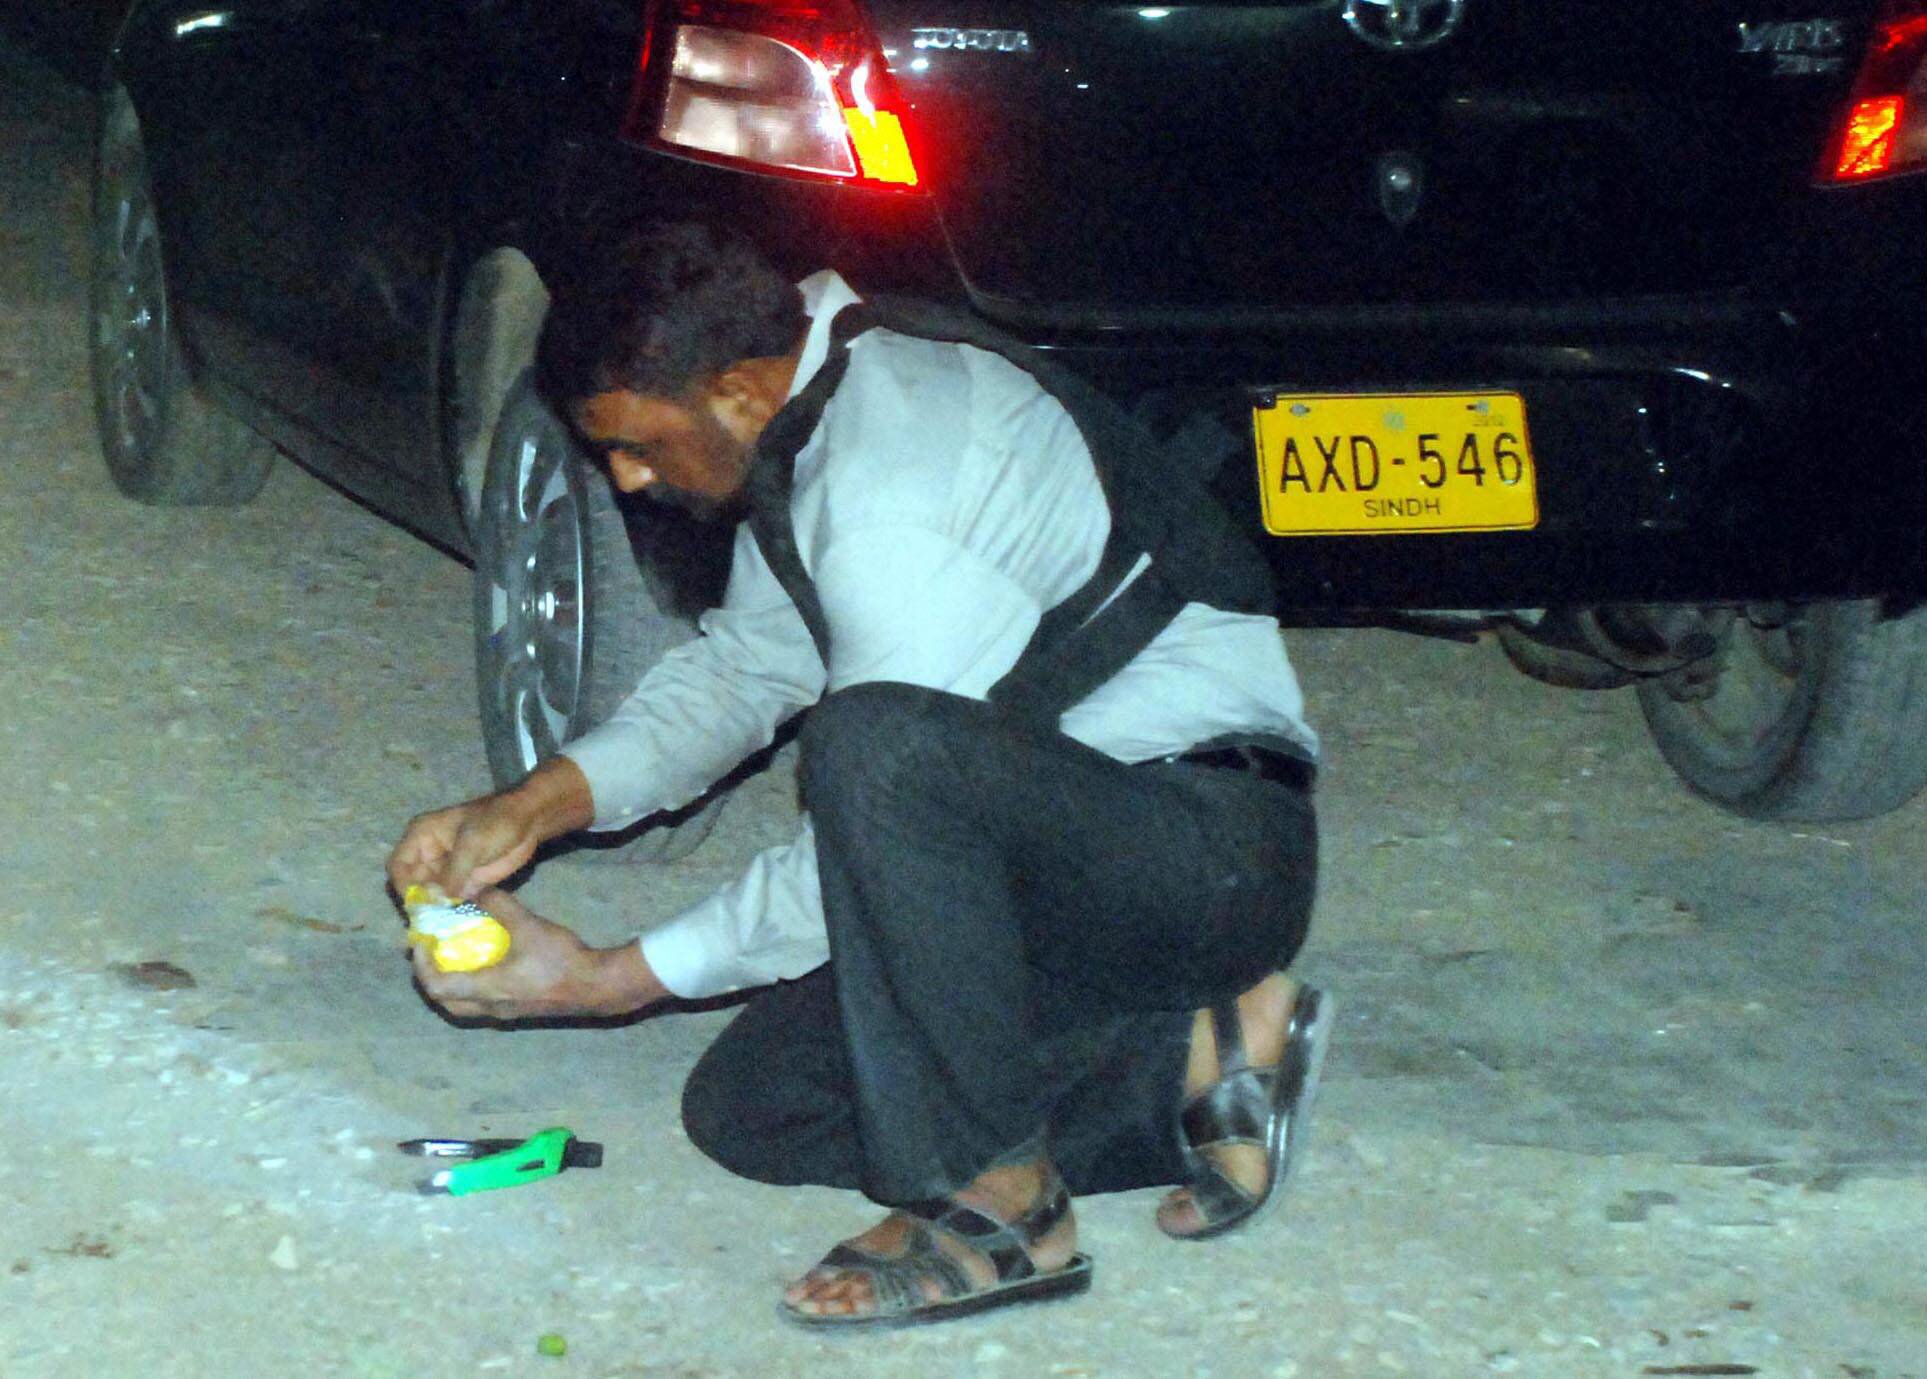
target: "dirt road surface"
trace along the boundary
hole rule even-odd
[[[1080,1212],[1098,1283],[1082,1301],[884,1338],[836,1342],[794,1332],[774,1315],[778,1285],[872,1216],[852,1195],[744,1185],[702,1160],[676,1127],[679,1081],[729,1011],[671,1015],[611,1030],[463,1031],[442,1021],[410,988],[380,862],[409,814],[480,790],[464,569],[284,461],[257,505],[238,511],[143,510],[113,492],[94,446],[82,348],[89,98],[0,46],[0,682],[0,1371],[6,1379],[252,1375],[917,1376],[1612,1376],[1711,1374],[1883,1379],[1927,1377],[1926,802],[1865,826],[1795,829],[1742,824],[1683,794],[1649,748],[1631,699],[1557,693],[1512,674],[1492,647],[1447,646],[1382,632],[1298,633],[1291,640],[1330,752],[1322,800],[1328,866],[1305,973],[1336,991],[1343,1012],[1311,1156],[1284,1212],[1258,1229],[1205,1247],[1163,1241],[1148,1192],[1087,1201]],[[789,830],[794,810],[781,766],[750,783],[701,852],[667,869],[545,865],[523,899],[611,943],[675,912]],[[560,1122],[608,1144],[606,1167],[461,1201],[418,1197],[394,1141],[423,1134],[510,1134]],[[546,1333],[566,1338],[566,1357],[537,1354]]]

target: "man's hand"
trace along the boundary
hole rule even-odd
[[[568,928],[534,914],[504,891],[486,891],[475,898],[509,930],[512,945],[501,963],[471,973],[439,972],[424,947],[414,946],[412,957],[416,978],[426,997],[452,1017],[507,1021],[542,1018],[624,1015],[669,996],[633,943],[609,950],[592,949]]]
[[[593,804],[588,783],[574,763],[559,755],[542,763],[526,780],[509,790],[415,817],[386,862],[389,880],[398,896],[411,884],[436,884],[452,896],[469,899],[524,867],[542,843],[593,822]]]
[[[387,862],[388,879],[399,896],[412,884],[435,884],[452,896],[466,899],[510,876],[527,863],[543,840],[510,794],[493,795],[417,816],[409,823]]]

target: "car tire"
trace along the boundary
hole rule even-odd
[[[1642,681],[1638,693],[1651,732],[1664,758],[1693,790],[1740,814],[1761,819],[1820,822],[1868,818],[1899,808],[1927,785],[1927,606],[1887,619],[1876,601],[1815,603],[1794,610],[1784,622],[1766,627],[1735,617],[1724,635],[1723,667],[1709,694],[1695,695],[1663,680]]]
[[[138,117],[125,91],[113,86],[104,101],[94,184],[89,352],[99,442],[111,479],[125,496],[150,505],[239,505],[254,498],[265,484],[276,456],[272,445],[206,396],[196,383],[175,327]]]
[[[627,698],[647,669],[696,632],[689,587],[693,557],[673,529],[675,519],[639,503],[623,504],[607,480],[585,460],[571,435],[543,402],[526,370],[508,392],[493,435],[475,530],[474,621],[481,727],[491,773],[498,788],[510,786],[567,742],[604,720]],[[653,816],[627,831],[577,834],[573,854],[589,859],[630,862],[675,860],[697,847],[715,825],[723,796],[714,791],[683,809]]]

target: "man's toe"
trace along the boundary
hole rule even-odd
[[[1169,1193],[1160,1205],[1158,1213],[1160,1227],[1168,1234],[1179,1236],[1194,1234],[1205,1224],[1193,1194],[1186,1188],[1179,1188]]]
[[[786,1301],[798,1310],[816,1314],[849,1314],[864,1310],[868,1303],[867,1280],[857,1274],[833,1268],[813,1272],[786,1294]]]
[[[831,1280],[814,1295],[815,1310],[823,1314],[852,1315],[867,1309],[867,1291],[862,1285],[862,1281],[850,1275],[841,1275]]]

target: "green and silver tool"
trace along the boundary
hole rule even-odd
[[[552,1127],[524,1139],[418,1139],[399,1143],[400,1151],[420,1157],[468,1160],[439,1170],[417,1184],[421,1194],[459,1196],[517,1186],[554,1176],[568,1168],[597,1168],[603,1163],[603,1145],[580,1139],[567,1127]]]

